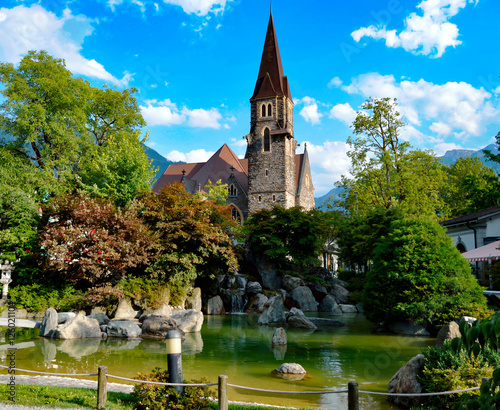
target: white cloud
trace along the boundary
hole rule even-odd
[[[331,79],[328,84],[327,83],[328,88],[332,88],[339,87],[342,85],[342,81],[339,77],[335,77]]]
[[[397,98],[400,105],[399,110],[406,118],[410,125],[420,126],[422,120],[434,122],[429,127],[431,131],[443,135],[453,132],[464,132],[464,137],[482,135],[485,125],[492,121],[499,113],[498,107],[494,106],[491,94],[482,87],[476,88],[466,82],[449,82],[442,84],[435,84],[421,79],[417,81],[403,80],[399,82],[391,75],[381,75],[377,73],[370,73],[361,75],[352,79],[351,83],[341,88],[351,94],[358,94],[363,96],[380,98],[384,97]]]
[[[205,16],[210,13],[216,14],[223,13],[226,3],[231,0],[163,0],[165,4],[177,5],[181,7],[185,13],[190,14],[195,14],[199,16]]]
[[[215,153],[210,151],[206,151],[203,149],[196,149],[198,150],[193,150],[189,152],[185,153],[175,150],[172,151],[166,155],[166,158],[171,161],[176,162],[182,161],[183,162],[192,163],[205,162]]]
[[[5,60],[14,64],[19,62],[22,56],[31,50],[45,50],[56,58],[63,58],[69,70],[76,74],[97,78],[118,86],[127,86],[132,79],[133,74],[125,72],[123,78],[119,79],[107,72],[102,64],[93,59],[87,59],[81,55],[81,45],[85,37],[93,32],[92,20],[82,15],[73,16],[69,9],[64,10],[63,16],[59,18],[54,14],[47,11],[39,5],[35,4],[30,7],[18,6],[11,9],[0,8],[0,47],[3,51]],[[71,28],[67,28],[66,23],[71,23]]]
[[[218,122],[222,117],[219,111],[215,107],[209,110],[201,109],[195,109],[191,110],[186,107],[179,109],[175,103],[168,99],[160,101],[153,99],[151,100],[146,100],[144,106],[140,106],[141,112],[146,122],[150,126],[163,125],[167,126],[185,124],[191,127],[212,128],[219,129],[222,125]]]
[[[295,99],[294,102],[296,105],[301,104],[306,104],[299,113],[305,120],[314,124],[320,124],[320,119],[323,115],[318,110],[318,104],[315,99],[311,97],[306,96],[301,99]]]
[[[421,16],[415,12],[411,13],[405,20],[405,28],[399,33],[395,30],[387,30],[386,27],[376,27],[372,25],[368,27],[363,27],[350,34],[357,43],[364,37],[370,37],[374,39],[385,39],[386,46],[391,47],[403,47],[406,51],[410,51],[416,54],[429,55],[433,57],[441,57],[448,47],[455,47],[462,43],[458,38],[459,32],[458,27],[447,20],[454,16],[469,3],[476,3],[478,0],[424,0],[416,6],[420,9]]]
[[[329,115],[330,118],[336,118],[342,121],[348,125],[351,125],[355,119],[357,114],[355,110],[351,106],[348,102],[344,104],[337,104],[330,110]]]
[[[437,156],[441,156],[445,154],[447,152],[446,151],[458,149],[464,149],[461,146],[454,143],[441,143],[435,145],[435,151]]]

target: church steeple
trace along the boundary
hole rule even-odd
[[[277,39],[271,10],[265,41],[258,76],[254,91],[251,99],[272,97],[279,96],[285,96],[291,99],[291,95],[287,79],[284,75]]]

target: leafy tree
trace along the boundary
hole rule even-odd
[[[118,208],[110,201],[92,198],[84,194],[60,196],[44,207],[43,213],[45,224],[40,234],[41,251],[38,256],[44,278],[56,283],[62,279],[82,288],[116,282],[134,269],[145,265],[154,258],[157,237],[151,233],[138,215],[141,207],[140,203],[134,202],[123,208]]]
[[[148,267],[148,271],[155,277],[167,279],[172,283],[177,283],[182,286],[189,284],[199,276],[212,276],[221,272],[235,272],[237,268],[237,261],[230,236],[231,228],[236,224],[231,217],[229,207],[215,204],[210,201],[206,201],[188,193],[181,183],[166,185],[157,195],[151,192],[143,193],[142,200],[144,207],[143,214],[145,220],[152,230],[159,233],[159,253],[157,259]]]
[[[376,247],[373,258],[373,266],[367,277],[363,305],[368,318],[376,322],[390,322],[400,320],[408,320],[428,324],[431,329],[435,329],[459,317],[466,315],[480,317],[486,313],[486,300],[482,294],[482,289],[471,275],[470,266],[453,245],[451,238],[447,237],[444,229],[430,217],[405,217],[391,223],[389,233]]]
[[[218,205],[225,205],[229,193],[228,184],[223,184],[220,179],[213,183],[209,178],[207,183],[204,187],[207,192],[199,196],[202,198],[205,198],[212,201]]]
[[[496,154],[494,154],[489,150],[483,150],[483,154],[484,153],[486,158],[491,161],[496,162],[500,164],[500,153]],[[497,146],[500,147],[500,133],[499,131],[495,137]]]
[[[336,236],[335,231],[337,224],[333,222],[338,218],[338,213],[324,213],[315,209],[304,211],[300,206],[286,209],[277,205],[271,209],[264,209],[254,213],[247,220],[245,226],[251,251],[257,255],[266,255],[282,268],[293,266],[303,267],[308,266],[316,266],[320,264],[320,259],[327,239]]]

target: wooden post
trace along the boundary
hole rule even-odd
[[[107,366],[98,366],[98,376],[97,399],[97,409],[101,410],[105,408],[107,399],[107,374],[108,370]]]
[[[349,382],[348,385],[348,410],[359,410],[359,394],[358,390],[359,390],[357,382]]]
[[[228,376],[226,375],[219,375],[218,384],[218,409],[221,410],[228,410]]]

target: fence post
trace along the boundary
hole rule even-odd
[[[98,375],[97,398],[97,409],[101,410],[105,408],[107,399],[107,374],[108,370],[107,366],[98,366]]]
[[[356,382],[349,382],[348,385],[348,410],[359,410],[359,392],[358,383]]]
[[[221,410],[228,410],[228,376],[226,375],[219,375],[218,382],[218,409]]]

